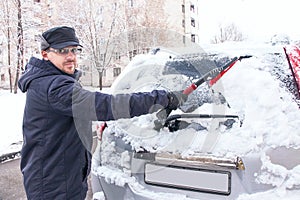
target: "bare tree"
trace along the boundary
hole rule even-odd
[[[120,8],[121,4],[110,4],[104,7],[106,5],[104,1],[100,2],[90,0],[83,10],[83,15],[81,19],[81,25],[79,25],[77,29],[78,29],[83,40],[88,53],[87,57],[93,67],[98,72],[99,82],[98,80],[100,91],[103,87],[103,78],[104,72],[108,69],[113,67],[112,62],[114,58],[119,55],[120,56],[124,42],[122,39],[117,37],[124,28],[124,26],[118,12]],[[105,12],[105,7],[110,14],[104,21],[102,13]]]
[[[232,23],[233,24],[226,25],[224,26],[220,25],[219,28],[219,34],[215,36],[213,40],[211,42],[216,44],[218,43],[222,43],[226,41],[240,41],[244,40],[243,34],[239,31],[236,25]]]
[[[69,11],[67,10],[68,6],[57,6],[64,10],[59,11],[61,18],[59,18],[60,24],[63,23],[75,27],[84,47],[84,53],[83,58],[86,64],[91,65],[92,69],[96,69],[98,76],[98,82],[100,90],[102,90],[103,84],[103,77],[106,70],[114,67],[113,62],[118,57],[119,57],[126,52],[123,47],[125,43],[117,36],[125,29],[124,20],[122,17],[122,4],[119,2],[113,3],[109,1],[100,0],[96,1],[91,0],[85,1],[79,1],[73,0],[76,1],[73,5],[79,7],[77,8],[72,7]],[[80,10],[80,14],[72,12],[75,10]],[[92,73],[91,69],[86,67],[90,71],[86,73]],[[62,5],[67,2],[62,1],[60,4]],[[105,15],[106,19],[102,19]],[[67,3],[70,4],[69,0]]]
[[[3,33],[3,34],[6,38],[7,50],[7,61],[9,77],[9,82],[10,90],[12,93],[12,84],[13,76],[12,78],[11,59],[11,50],[12,32],[12,22],[13,20],[11,19],[13,15],[12,16],[13,11],[11,8],[11,1],[6,0],[2,0],[0,6],[1,4],[1,13],[3,20],[1,25],[1,29]]]

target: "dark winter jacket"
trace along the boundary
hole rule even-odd
[[[26,67],[26,71],[21,77],[18,84],[22,92],[27,92],[23,123],[23,130],[24,142],[21,154],[21,168],[24,179],[24,185],[28,199],[47,199],[52,200],[56,199],[81,200],[85,199],[87,188],[87,178],[90,168],[90,150],[92,137],[91,132],[91,121],[96,120],[111,120],[126,117],[132,117],[152,112],[153,105],[159,104],[165,107],[168,103],[168,99],[165,91],[154,91],[150,93],[136,93],[132,95],[111,95],[98,92],[91,92],[83,89],[77,80],[79,73],[77,70],[74,75],[69,75],[61,71],[57,68],[49,61],[42,60],[32,57]]]

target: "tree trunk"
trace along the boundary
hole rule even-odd
[[[8,69],[9,77],[10,91],[12,94],[12,77],[11,68],[10,65]]]
[[[15,94],[17,93],[20,70],[23,66],[23,56],[24,52],[23,41],[23,36],[22,19],[21,0],[17,0],[18,18],[18,25],[17,30],[18,36],[17,53],[18,60],[17,63],[17,68],[16,72],[14,88],[14,92]]]
[[[7,42],[8,42],[7,46],[8,52],[7,57],[8,55],[7,59],[8,57],[8,64],[9,70],[8,68],[9,76],[10,91],[12,94],[12,80],[11,65],[11,56],[10,58],[11,52],[11,41],[10,30],[9,26],[7,28]],[[8,14],[7,18],[8,16],[8,25],[9,25],[10,19],[9,21],[10,17],[9,19],[10,16]]]
[[[100,92],[103,88],[103,82],[102,84],[103,80],[103,73],[102,72],[98,72],[99,76],[99,86]]]

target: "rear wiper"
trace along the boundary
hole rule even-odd
[[[170,115],[166,120],[164,126],[167,127],[168,127],[169,131],[172,132],[182,129],[187,128],[190,124],[190,123],[180,120],[177,119],[184,119],[193,118],[207,119],[211,118],[213,119],[220,118],[218,119],[223,118],[228,120],[231,119],[239,119],[239,117],[238,115],[214,114],[176,114],[174,115]],[[232,124],[234,122],[233,120]]]

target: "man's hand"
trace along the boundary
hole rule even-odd
[[[156,114],[157,118],[158,119],[154,121],[155,126],[154,129],[158,131],[165,126],[165,121],[173,109],[174,110],[175,110],[180,106],[187,100],[188,96],[189,95],[183,94],[183,91],[174,91],[172,92],[168,92],[167,96],[168,96],[169,101],[167,106],[163,109],[162,109]]]
[[[188,95],[184,94],[183,95],[183,91],[173,91],[168,93],[169,102],[167,107],[165,107],[171,110],[175,110],[185,102],[187,101]]]

